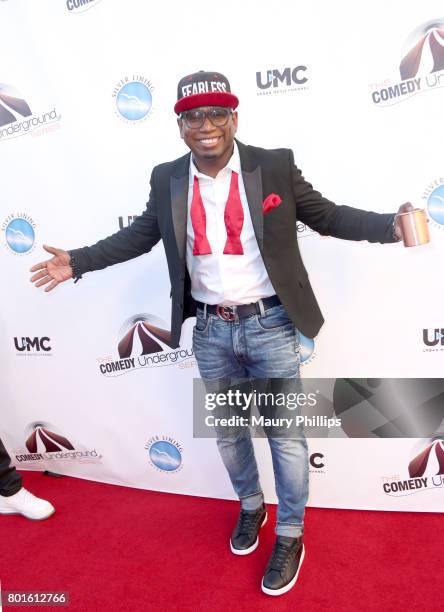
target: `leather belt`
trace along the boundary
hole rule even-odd
[[[218,305],[205,305],[204,303],[197,301],[196,305],[204,311],[206,306],[206,313],[216,315],[221,319],[225,321],[232,321],[237,318],[235,317],[242,318],[257,314],[262,314],[260,304],[262,301],[263,312],[275,306],[281,305],[281,301],[277,295],[274,295],[250,304],[232,306]]]

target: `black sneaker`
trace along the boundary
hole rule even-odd
[[[281,536],[277,536],[272,554],[266,568],[262,583],[262,591],[269,595],[275,596],[283,594],[287,592],[295,585],[304,557],[305,552],[302,537],[296,538]]]
[[[264,504],[261,507],[256,510],[250,511],[241,509],[238,521],[230,539],[230,543],[231,551],[237,555],[246,555],[254,551],[257,547],[259,543],[258,531],[267,522],[267,514]]]

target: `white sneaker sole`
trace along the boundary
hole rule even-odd
[[[302,554],[301,555],[298,569],[293,579],[286,585],[280,589],[271,589],[264,587],[263,580],[261,586],[263,592],[268,595],[273,596],[279,596],[284,594],[291,590],[296,583],[305,555],[305,548],[303,544]]]
[[[0,510],[0,515],[10,515],[8,516],[17,515],[22,516],[30,520],[38,521],[45,520],[51,516],[55,513],[55,508],[53,508],[50,512],[41,517],[32,517],[27,515],[20,512],[9,510]]]
[[[256,540],[252,546],[247,549],[237,549],[233,547],[230,537],[230,548],[232,553],[236,555],[242,556],[247,555],[253,552],[258,547],[259,543],[259,535]],[[263,522],[261,524],[260,528],[261,528],[266,524],[268,516],[266,512]]]

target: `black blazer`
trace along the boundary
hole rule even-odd
[[[237,140],[244,184],[253,225],[260,251],[271,282],[288,314],[298,329],[305,335],[311,338],[317,334],[324,320],[309,281],[298,247],[296,221],[299,220],[321,234],[349,240],[386,243],[395,241],[392,234],[394,214],[380,214],[337,205],[325,198],[308,183],[295,165],[292,151],[287,149],[268,150],[242,144]],[[72,250],[80,274],[119,263],[149,252],[161,238],[164,243],[172,289],[171,343],[175,349],[179,344],[182,324],[185,318],[195,315],[196,307],[190,291],[190,280],[186,266],[186,228],[190,153],[178,159],[157,166],[152,170],[150,195],[145,211],[129,226],[89,247]],[[264,216],[262,207],[263,199],[271,193],[279,194],[283,202]]]

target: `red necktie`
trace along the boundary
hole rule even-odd
[[[206,235],[206,215],[202,200],[200,193],[199,184],[197,176],[194,176],[193,193],[192,201],[190,211],[190,215],[194,233],[194,238],[193,255],[204,255],[212,253],[211,248]]]
[[[227,234],[227,238],[223,254],[243,255],[243,249],[240,237],[244,220],[244,214],[239,192],[238,179],[238,174],[232,170],[229,195],[225,208],[224,218]]]
[[[226,254],[239,255],[243,255],[243,249],[240,237],[244,220],[244,214],[239,192],[238,179],[238,174],[232,170],[229,193],[224,213],[224,218],[227,234],[227,238],[223,253]],[[212,253],[210,245],[206,235],[206,215],[200,192],[198,178],[194,175],[193,194],[190,210],[190,215],[194,233],[194,238],[193,255],[204,255]]]

